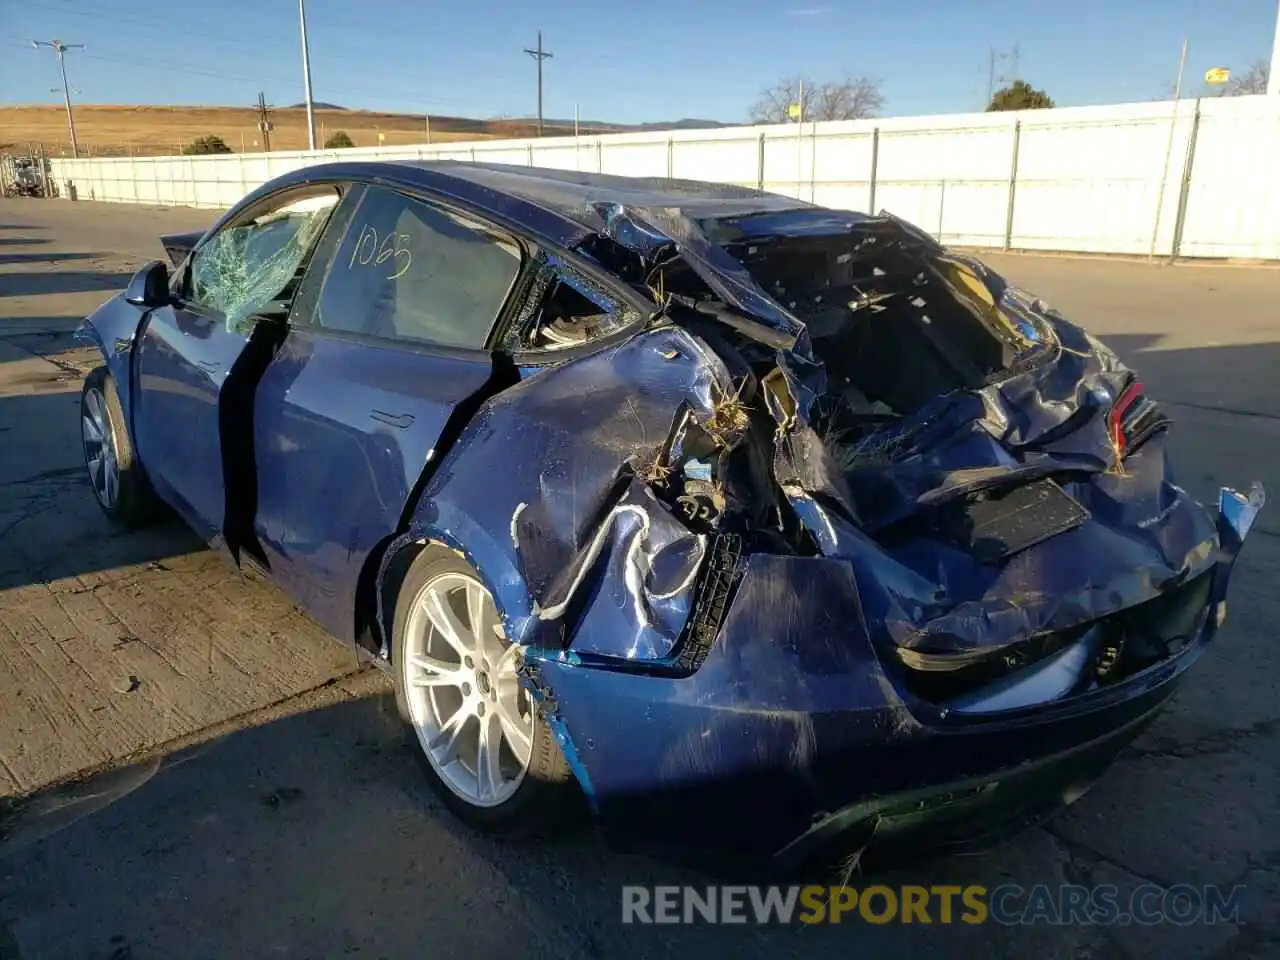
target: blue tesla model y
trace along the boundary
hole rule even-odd
[[[403,718],[427,775],[452,809],[475,827],[506,833],[543,830],[581,800],[609,826],[672,848],[799,860],[825,850],[892,846],[900,837],[945,850],[989,842],[1075,799],[1163,705],[1223,622],[1228,574],[1264,496],[1225,490],[1211,512],[1175,484],[1165,458],[1169,419],[1114,353],[1050,307],[896,217],[836,211],[738,187],[476,164],[347,162],[313,166],[278,178],[247,196],[203,234],[162,237],[170,262],[151,261],[80,329],[103,356],[83,387],[82,434],[91,487],[108,516],[126,526],[175,512],[233,564],[260,570],[330,631],[390,672]]]

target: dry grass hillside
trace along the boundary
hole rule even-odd
[[[220,136],[234,152],[263,150],[255,108],[219,107],[82,105],[74,109],[81,156],[142,155],[172,155],[200,136]],[[357,147],[427,142],[427,121],[421,116],[338,109],[316,110],[317,138],[320,143],[338,131],[345,131]],[[24,152],[42,146],[50,156],[71,155],[64,107],[48,105],[0,106],[0,152]],[[487,121],[448,117],[431,117],[430,140],[436,142],[531,135],[537,130],[527,121]],[[299,107],[270,110],[272,150],[303,149],[307,146],[305,111]],[[548,128],[547,134],[572,132]]]

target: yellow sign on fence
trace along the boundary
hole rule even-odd
[[[1204,79],[1207,84],[1224,84],[1228,82],[1230,76],[1230,72],[1228,68],[1220,67],[1214,67],[1206,71]]]

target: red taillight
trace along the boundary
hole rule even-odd
[[[1108,427],[1111,441],[1119,456],[1123,457],[1127,452],[1127,441],[1124,428],[1125,416],[1143,395],[1144,387],[1141,382],[1134,381],[1125,389],[1115,401],[1108,417]]]
[[[1168,426],[1169,420],[1160,408],[1144,394],[1144,385],[1138,381],[1133,381],[1120,393],[1107,417],[1108,434],[1118,458],[1122,459],[1155,433]]]

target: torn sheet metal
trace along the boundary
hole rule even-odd
[[[807,496],[794,495],[791,500],[828,555],[847,557],[854,563],[863,597],[881,641],[939,669],[992,652],[1043,631],[1067,629],[1143,601],[1196,576],[1221,558],[1213,519],[1173,480],[1165,458],[1163,437],[1155,436],[1127,457],[1119,471],[1104,420],[1110,401],[1128,374],[1108,352],[1093,351],[1085,334],[1062,322],[1054,322],[1060,356],[976,393],[950,396],[867,444],[901,443],[891,456],[854,465],[844,476],[863,524],[858,531]],[[1090,514],[1087,520],[996,565],[983,563],[945,539],[937,519],[942,507],[965,496],[1050,475],[1061,477],[1063,488]]]
[[[683,408],[710,422],[718,397],[733,388],[723,362],[694,337],[670,326],[640,334],[617,347],[565,365],[527,372],[524,381],[489,400],[472,420],[432,479],[409,532],[416,537],[460,544],[491,583],[513,641],[623,659],[660,660],[671,655],[688,615],[692,584],[706,549],[706,534],[692,527],[643,480],[672,432],[674,418]]]

